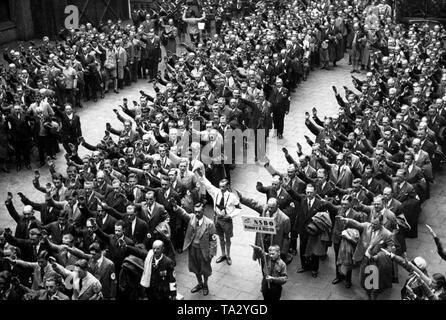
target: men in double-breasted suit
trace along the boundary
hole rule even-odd
[[[208,277],[212,274],[211,261],[216,254],[217,240],[215,225],[210,219],[204,216],[204,207],[203,203],[197,203],[194,207],[194,214],[189,214],[183,209],[174,204],[174,210],[179,216],[179,218],[185,219],[188,223],[183,249],[184,250],[188,250],[189,262],[189,271],[194,273],[199,283],[190,291],[193,293],[203,290],[204,295],[209,295],[208,281]]]
[[[78,138],[82,136],[81,124],[79,116],[73,113],[72,105],[65,105],[65,113],[62,114],[61,119],[61,135],[63,146],[68,154],[71,154],[71,150],[69,146],[70,143],[76,146],[78,145]]]
[[[285,115],[289,114],[290,104],[290,97],[289,93],[287,89],[283,87],[283,80],[280,78],[276,78],[276,85],[273,89],[269,98],[269,102],[271,103],[271,110],[273,114],[274,129],[276,129],[278,138],[281,139],[283,138],[284,125],[284,121]]]

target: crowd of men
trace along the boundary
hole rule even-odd
[[[298,252],[301,266],[297,273],[309,271],[315,279],[329,247],[334,248],[336,268],[333,285],[344,281],[346,288],[352,287],[352,269],[360,266],[360,282],[371,300],[398,280],[398,264],[411,273],[401,295],[408,299],[443,299],[446,282],[443,274],[428,275],[426,262],[421,256],[407,262],[405,238],[416,238],[421,204],[429,199],[429,187],[444,159],[446,116],[446,30],[441,26],[412,25],[408,27],[393,22],[391,7],[384,1],[278,1],[217,5],[218,13],[212,20],[207,15],[215,4],[201,3],[196,10],[173,3],[154,12],[134,12],[133,25],[110,21],[98,29],[89,24],[61,33],[62,40],[54,42],[45,37],[41,44],[4,52],[4,58],[10,65],[1,72],[0,160],[5,172],[10,158],[31,170],[31,149],[36,145],[41,167],[48,166],[53,180],[41,186],[40,171],[34,171],[33,187],[42,192],[42,199],[29,199],[24,193],[16,193],[24,205],[22,215],[15,210],[13,193],[7,192],[6,208],[17,224],[14,235],[10,228],[0,229],[0,299],[86,300],[109,299],[177,299],[175,272],[176,256],[187,251],[189,271],[195,274],[198,282],[191,292],[209,294],[208,278],[212,275],[211,263],[220,246],[221,255],[214,262],[232,264],[233,219],[244,205],[275,221],[276,235],[256,234],[253,258],[260,261],[263,276],[261,290],[266,301],[280,299],[282,287],[287,282],[287,267]],[[297,160],[284,148],[284,159],[290,164],[286,173],[277,172],[258,146],[257,140],[283,139],[285,118],[290,111],[291,95],[314,68],[333,69],[347,51],[354,87],[344,87],[344,97],[333,87],[340,108],[337,115],[320,118],[316,108],[305,115],[305,124],[316,137],[305,137],[313,152],[304,155],[298,142]],[[142,90],[139,101],[124,100],[119,109],[112,109],[124,128],[114,128],[107,122],[103,139],[97,143],[83,139],[80,119],[74,110],[82,106],[81,99],[98,99],[112,87],[117,94],[119,88],[148,77],[155,91],[154,97]],[[266,205],[247,197],[244,191],[230,189],[230,174],[235,154],[245,152],[233,146],[225,149],[225,142],[236,129],[252,129],[255,136],[255,160],[265,160],[265,169],[272,174],[271,187],[258,182],[255,189],[266,195]],[[368,286],[365,271],[371,264],[379,270],[379,283]],[[66,168],[56,168],[54,161],[61,142],[66,152]],[[443,258],[443,247],[434,230],[429,229]],[[211,219],[203,213],[207,204],[213,205]],[[80,147],[91,151],[91,155],[79,156]],[[367,71],[365,81],[353,76]],[[188,39],[177,48],[183,33]],[[163,60],[161,46],[167,52]]]

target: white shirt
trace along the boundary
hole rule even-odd
[[[199,220],[198,221],[198,225],[201,226],[204,220],[203,218]]]
[[[418,161],[418,157],[419,159],[421,152],[421,148],[416,154],[414,151],[414,160],[417,161]]]
[[[411,173],[413,169],[414,166],[413,163],[408,167],[407,171],[408,169],[408,173]]]
[[[103,255],[101,255],[101,257],[97,260],[96,265],[98,267],[102,264],[103,260]]]
[[[156,259],[156,257],[154,257],[154,262],[156,266],[158,265],[159,261],[163,258],[163,254],[162,253],[159,259]]]
[[[106,220],[108,216],[108,213],[107,215],[106,213],[102,219],[102,224],[105,224]]]

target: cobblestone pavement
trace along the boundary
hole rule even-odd
[[[210,294],[206,297],[199,293],[191,294],[190,290],[196,283],[195,276],[188,271],[187,262],[187,252],[178,256],[176,270],[179,292],[186,299],[200,300],[217,299],[254,300],[263,299],[260,292],[261,272],[258,263],[252,260],[252,250],[248,245],[254,242],[254,233],[243,232],[240,216],[234,219],[234,234],[231,257],[234,263],[229,267],[225,262],[218,264],[212,263],[213,273],[209,280]],[[279,171],[285,171],[287,165],[280,148],[287,147],[295,156],[296,142],[301,142],[305,153],[310,150],[303,137],[305,135],[313,137],[304,124],[304,112],[316,107],[321,116],[336,114],[337,104],[331,86],[336,85],[339,91],[343,93],[342,85],[351,86],[349,67],[343,59],[337,68],[327,71],[318,70],[311,73],[308,80],[304,82],[292,96],[290,112],[285,121],[284,139],[278,141],[278,150],[269,156],[272,165]],[[353,288],[345,289],[343,284],[334,285],[330,283],[335,277],[333,248],[329,248],[327,260],[321,262],[319,276],[314,280],[309,273],[297,274],[296,271],[300,263],[298,254],[288,268],[289,281],[283,287],[282,299],[296,300],[301,299],[324,300],[350,299],[361,300],[367,298],[359,285],[357,268],[353,273]],[[81,117],[82,127],[85,139],[89,142],[95,144],[103,137],[106,121],[117,127],[121,125],[111,110],[121,103],[123,97],[127,97],[130,103],[139,97],[139,89],[153,94],[153,86],[141,80],[137,84],[123,90],[118,94],[111,93],[97,103],[84,103],[84,109],[77,111]],[[441,208],[446,205],[445,188],[446,176],[439,173],[431,192],[431,199],[424,205],[419,224],[428,223],[436,229],[441,237],[446,236],[445,232],[439,229],[445,225],[445,217]],[[32,187],[33,171],[23,170],[17,173],[11,169],[11,174],[0,174],[0,201],[5,199],[7,190],[15,194],[14,202],[19,211],[23,208],[15,193],[22,192],[32,200],[43,200],[43,194]],[[255,190],[256,181],[262,181],[268,185],[270,177],[262,165],[239,165],[232,173],[232,186],[248,196],[263,202],[267,199]],[[430,273],[446,271],[446,263],[441,261],[436,252],[434,243],[425,229],[424,225],[420,225],[418,239],[407,239],[408,257],[412,258],[419,254],[427,260]],[[381,295],[379,299],[399,299],[401,286],[408,274],[404,271],[400,270],[400,283]],[[15,226],[4,205],[0,205],[0,226]],[[50,181],[48,169],[44,166],[41,170],[41,184]],[[56,168],[65,173],[64,160],[61,152],[56,163]],[[241,215],[256,215],[253,211],[244,207]],[[80,154],[86,154],[88,150],[81,148]]]

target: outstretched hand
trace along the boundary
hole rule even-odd
[[[426,223],[426,228],[427,228],[429,233],[431,234],[433,238],[436,238],[437,236],[433,229],[427,224]]]

